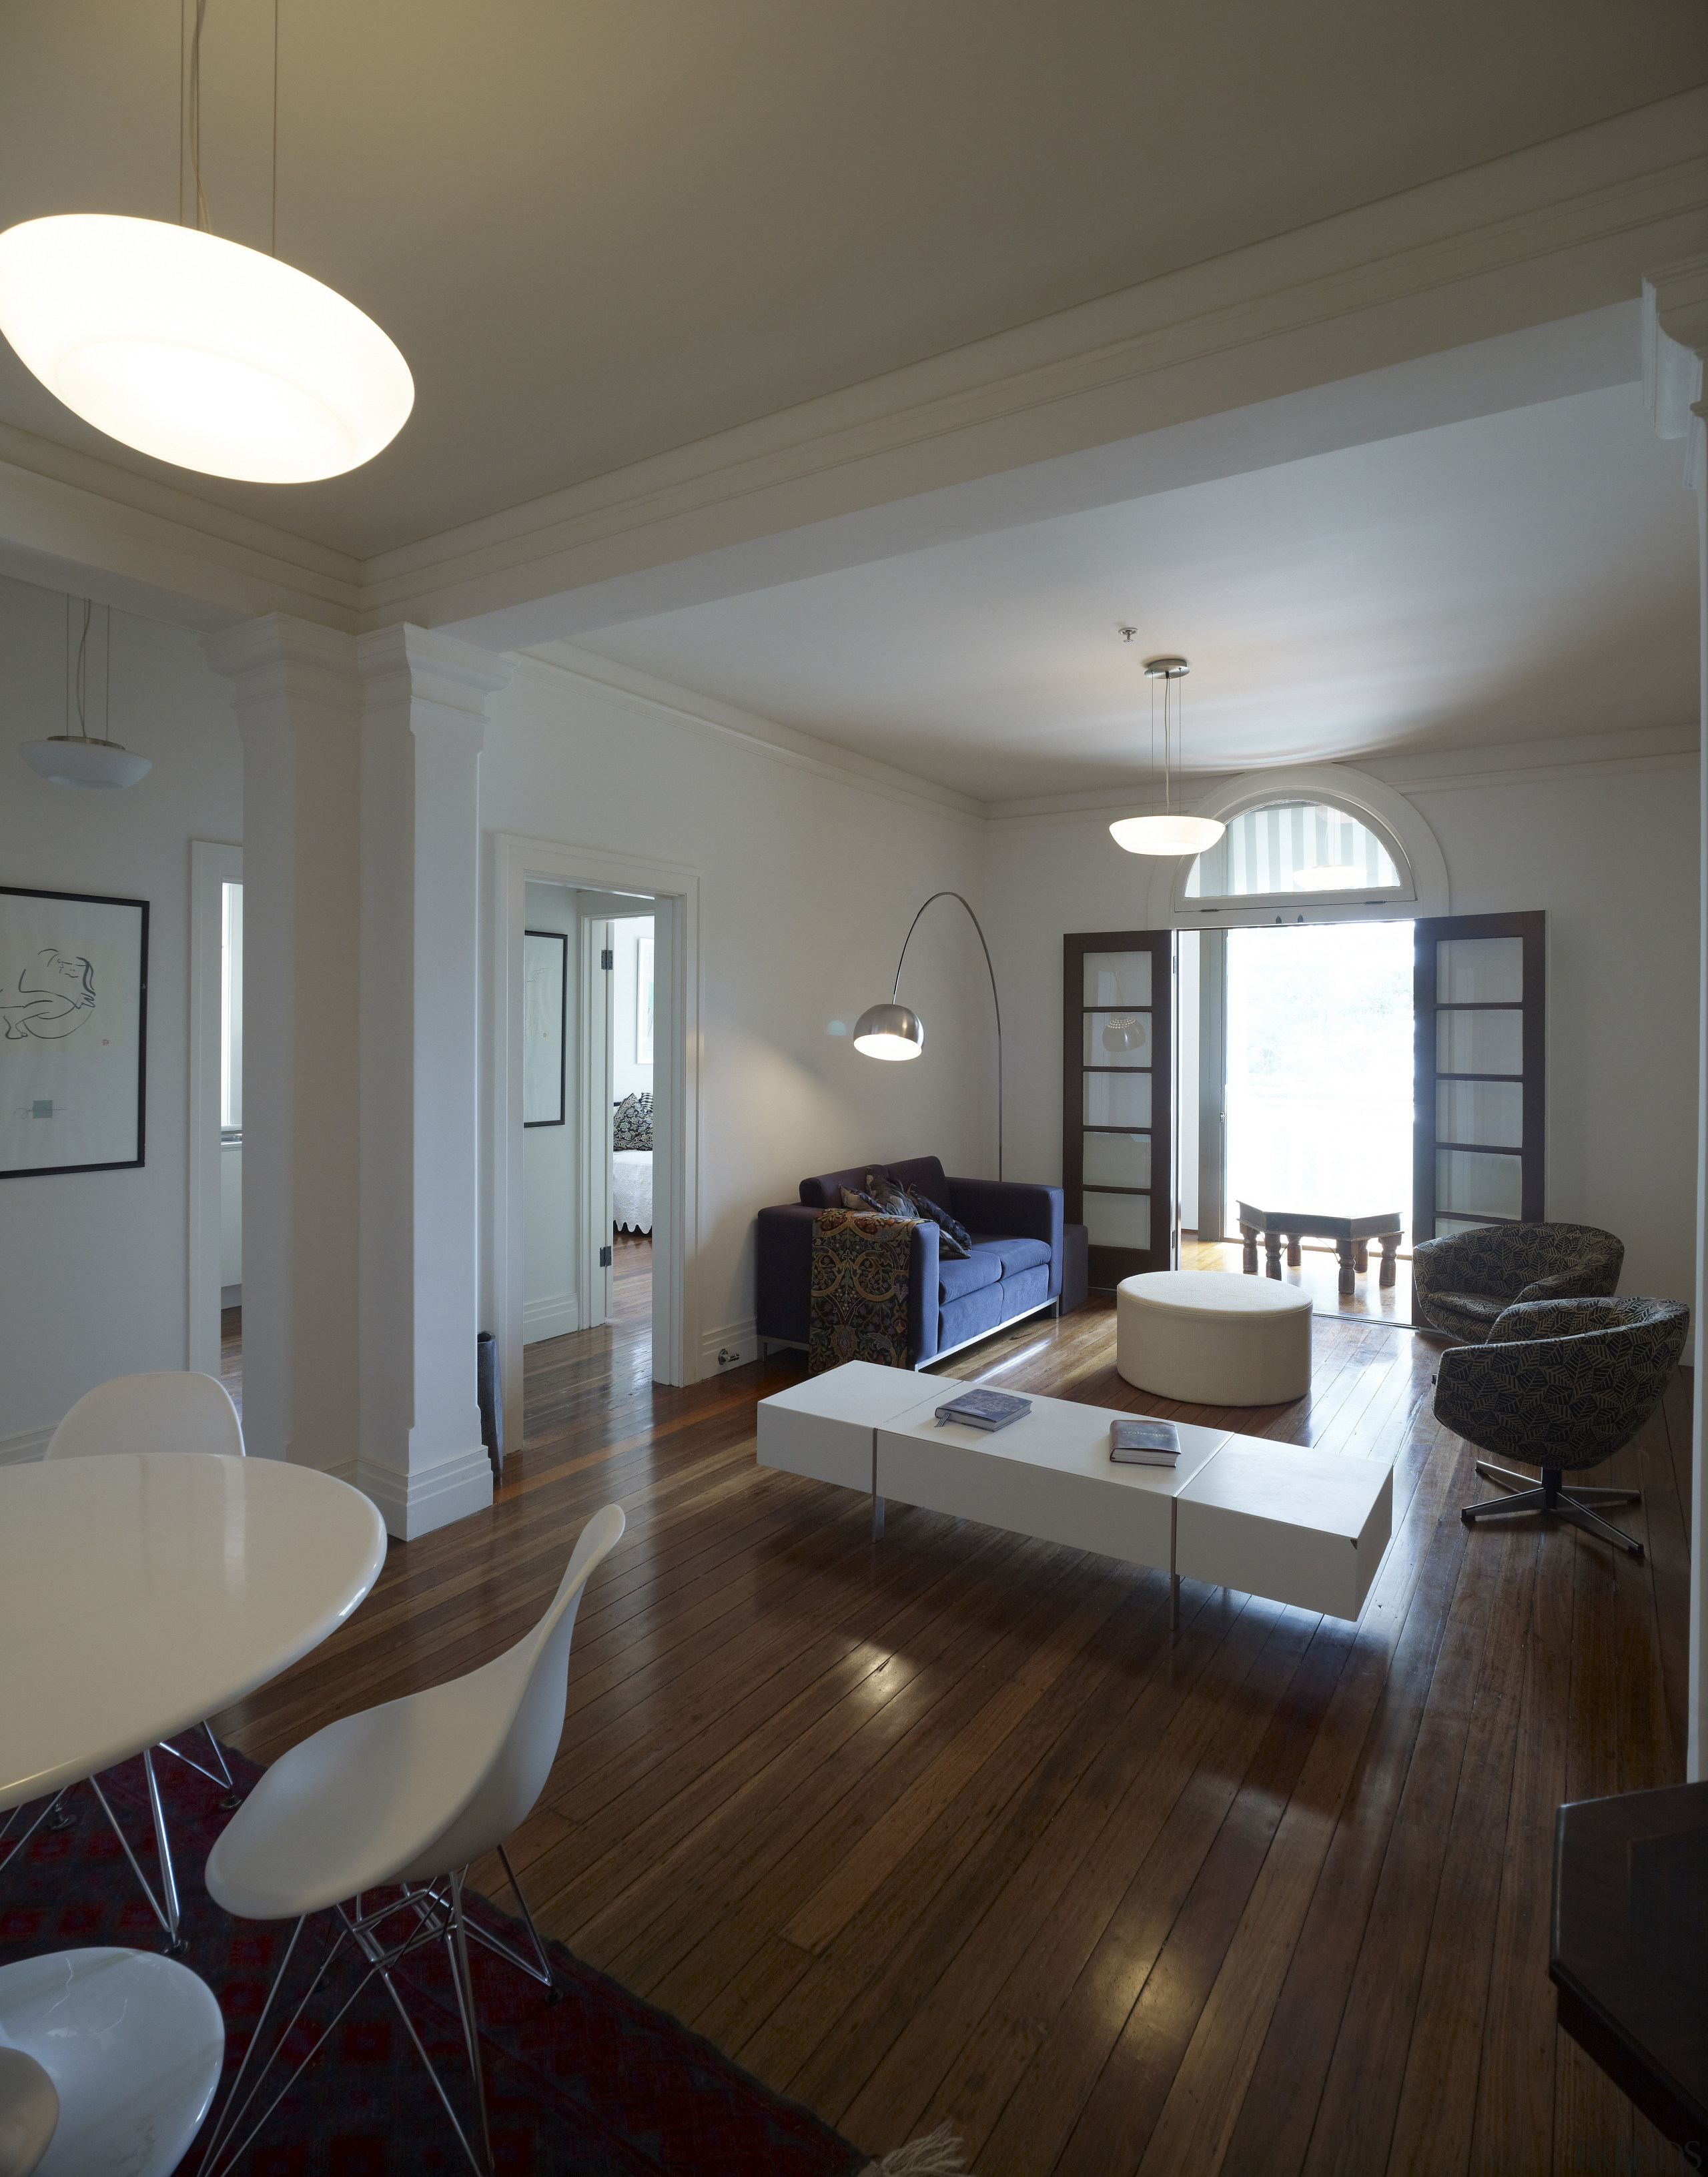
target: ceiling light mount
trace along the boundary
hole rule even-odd
[[[1185,678],[1190,672],[1190,663],[1185,657],[1174,654],[1153,656],[1143,661],[1143,669],[1147,678],[1174,681]]]

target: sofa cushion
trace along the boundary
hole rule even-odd
[[[971,1252],[972,1237],[965,1226],[937,1203],[922,1192],[916,1192],[914,1198],[919,1214],[937,1224],[941,1237],[940,1252],[953,1257],[965,1257]]]
[[[1051,1261],[1051,1250],[1047,1241],[1030,1237],[1001,1237],[974,1234],[972,1242],[975,1250],[995,1250],[1002,1264],[1001,1274],[1005,1279],[1040,1265],[1048,1266]]]
[[[1050,1265],[1047,1260],[1043,1263],[1006,1275],[997,1290],[1002,1302],[1002,1321],[1041,1306],[1050,1299]]]
[[[1002,1261],[999,1243],[975,1242],[967,1258],[939,1256],[938,1287],[941,1301],[947,1303],[999,1282],[1003,1275]]]
[[[1005,1316],[1004,1287],[999,1281],[942,1305],[940,1318],[940,1352],[987,1334],[999,1326]]]

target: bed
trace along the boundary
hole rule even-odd
[[[652,1228],[652,1151],[649,1149],[617,1149],[613,1152],[613,1219],[617,1229],[649,1234]]]

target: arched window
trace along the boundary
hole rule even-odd
[[[1366,903],[1413,899],[1416,893],[1402,848],[1351,810],[1323,801],[1287,798],[1251,807],[1231,817],[1222,839],[1189,865],[1181,892],[1182,902],[1236,902],[1244,906],[1297,904],[1306,900]]]

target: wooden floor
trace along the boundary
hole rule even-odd
[[[1192,1416],[1396,1463],[1396,1540],[1356,1627],[1188,1583],[1171,1640],[1163,1576],[892,1504],[882,1543],[871,1544],[868,1500],[755,1467],[753,1404],[795,1372],[777,1359],[680,1392],[652,1387],[635,1360],[644,1323],[529,1348],[528,1428],[493,1512],[392,1551],[374,1595],[326,1646],[223,1720],[229,1736],[265,1760],[336,1715],[477,1665],[521,1634],[545,1602],[584,1517],[615,1498],[630,1526],[581,1609],[561,1758],[515,1849],[539,1916],[556,1934],[878,2152],[948,2118],[985,2177],[1134,2171],[1525,2173],[1671,2169],[1657,2135],[1555,2028],[1546,1964],[1550,1841],[1558,1802],[1682,1776],[1685,1685],[1688,1388],[1597,1480],[1628,1476],[1648,1493],[1629,1523],[1651,1545],[1640,1565],[1571,1530],[1465,1529],[1458,1507],[1480,1493],[1466,1449],[1430,1416],[1432,1342],[1375,1321],[1318,1319],[1312,1397],[1294,1407]],[[1093,1402],[1167,1412],[1116,1378],[1106,1299],[1056,1324],[1025,1325],[957,1360],[955,1373]]]

